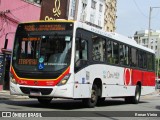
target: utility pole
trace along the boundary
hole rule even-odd
[[[150,48],[150,35],[151,23],[151,17],[152,7],[150,7],[149,14],[149,22],[148,35],[148,48]]]
[[[156,72],[157,74],[156,75],[158,80],[159,67],[159,50],[158,48],[157,55],[158,53],[157,58],[157,71]]]
[[[150,35],[151,31],[151,22],[152,10],[155,8],[160,8],[160,7],[150,7],[149,14],[149,22],[148,35],[148,48],[151,48],[150,43],[150,39],[151,33]],[[157,79],[158,79],[159,65],[159,48],[158,51],[158,55],[156,56],[158,61],[157,62],[156,66],[157,64],[157,70],[156,73],[157,71],[156,77],[157,75]]]
[[[155,8],[160,8],[160,7],[150,7],[149,14],[149,22],[148,35],[148,48],[152,48],[150,46],[150,37],[151,33],[150,35],[151,31],[151,21],[152,9]]]

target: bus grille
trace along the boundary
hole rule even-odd
[[[49,95],[52,91],[54,89],[50,88],[34,88],[24,87],[20,87],[21,91],[25,94],[30,94],[30,91],[36,91],[41,92],[42,95]]]

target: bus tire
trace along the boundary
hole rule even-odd
[[[44,98],[38,97],[40,98],[37,98],[39,103],[42,104],[46,104],[44,105],[49,104],[50,104],[50,103],[52,100],[52,98]]]
[[[98,98],[97,103],[99,105],[101,105],[105,103],[105,97],[101,97],[103,98]]]
[[[94,84],[92,87],[91,98],[86,98],[82,99],[83,103],[86,107],[92,108],[95,107],[96,103],[97,105],[98,95],[98,90],[97,85]]]
[[[135,92],[135,96],[127,97],[125,99],[126,104],[127,103],[138,104],[140,99],[141,91],[141,89],[139,85],[137,85],[136,88]]]

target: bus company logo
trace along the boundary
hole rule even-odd
[[[131,85],[131,82],[132,70],[128,68],[125,68],[124,71],[124,85]]]
[[[112,79],[119,79],[120,77],[120,73],[118,72],[114,72],[108,71],[107,74],[107,78]]]
[[[11,114],[11,112],[2,112],[2,117],[12,117]]]
[[[38,85],[38,81],[34,81],[34,85]]]

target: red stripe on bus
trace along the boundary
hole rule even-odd
[[[62,73],[58,78],[54,79],[36,79],[22,78],[18,77],[13,68],[12,66],[11,68],[11,72],[15,79],[17,83],[21,85],[36,86],[54,86],[58,84],[63,78],[65,75],[69,74],[70,68],[69,66],[65,71],[65,72]]]

